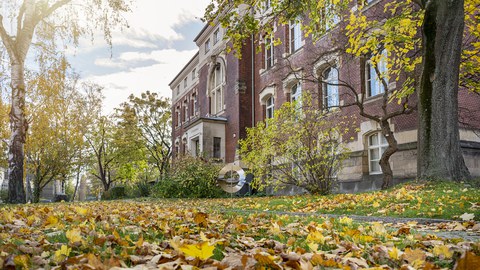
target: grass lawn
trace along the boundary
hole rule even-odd
[[[200,268],[219,269],[354,269],[368,268],[377,269],[476,269],[464,267],[474,265],[480,261],[480,242],[469,242],[460,237],[442,238],[436,235],[436,231],[453,230],[457,232],[479,234],[480,225],[473,221],[461,221],[432,225],[421,225],[411,222],[402,224],[370,223],[358,223],[347,217],[333,218],[322,218],[317,215],[280,215],[262,211],[267,209],[281,211],[376,215],[426,216],[446,218],[456,218],[465,213],[478,215],[479,194],[477,190],[457,185],[443,184],[434,187],[423,184],[408,184],[388,191],[350,195],[314,196],[200,200],[160,200],[65,203],[13,206],[3,206],[0,210],[0,269],[117,269],[121,268],[144,269],[193,269]],[[256,212],[239,212],[238,210],[261,210]]]
[[[280,197],[260,197],[213,200],[194,202],[208,207],[217,206],[225,209],[248,210],[266,210],[311,213],[336,214],[350,214],[370,216],[383,216],[421,218],[459,219],[465,213],[474,214],[474,220],[480,220],[480,189],[460,183],[438,182],[440,183],[411,183],[400,185],[385,191],[379,191],[355,194],[337,194],[326,196],[318,196],[312,195]]]

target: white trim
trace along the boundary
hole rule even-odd
[[[266,105],[266,102],[269,96],[271,96],[275,97],[276,87],[276,85],[266,86],[260,93],[259,96],[259,103],[262,105]]]

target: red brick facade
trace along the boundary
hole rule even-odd
[[[359,93],[366,93],[366,59],[338,54],[334,49],[339,44],[345,44],[345,37],[338,33],[344,22],[340,22],[338,26],[333,28],[322,37],[314,42],[302,34],[299,49],[292,51],[290,39],[291,30],[288,25],[275,25],[274,39],[280,39],[283,43],[273,48],[273,62],[267,63],[267,51],[264,44],[260,43],[251,44],[251,40],[246,40],[241,59],[225,53],[223,49],[227,46],[224,41],[220,41],[210,49],[213,33],[217,31],[215,27],[207,26],[200,32],[195,40],[200,50],[170,84],[173,92],[173,133],[174,155],[181,153],[192,153],[192,139],[199,134],[202,141],[202,153],[209,157],[213,157],[212,138],[216,136],[213,131],[223,133],[217,138],[223,138],[221,159],[226,163],[237,160],[236,152],[238,140],[246,136],[246,128],[266,118],[266,101],[270,96],[274,97],[274,106],[277,110],[283,103],[291,100],[293,87],[299,82],[302,92],[307,91],[317,98],[320,106],[324,106],[323,84],[318,79],[327,68],[334,66],[338,69],[338,81],[351,86]],[[378,125],[358,115],[358,107],[350,106],[332,113],[356,117],[351,130],[361,130],[352,134],[356,140],[349,145],[353,156],[345,162],[345,167],[339,177],[343,181],[355,181],[378,178],[378,173],[372,173],[369,168],[369,156],[367,138],[379,130]],[[400,151],[392,156],[392,166],[395,176],[401,178],[415,178],[417,113],[413,113],[392,118],[390,122],[400,146]],[[464,145],[468,145],[465,156],[467,165],[473,175],[480,175],[479,158],[480,160],[480,137],[475,137],[475,130],[480,129],[480,96],[461,90],[459,95],[460,119],[462,125],[461,138]],[[224,110],[212,113],[211,80],[217,62],[225,69],[223,91]],[[365,110],[372,114],[381,111],[382,94],[365,98]],[[198,113],[185,118],[182,106],[189,103],[194,93],[198,100]],[[182,86],[184,79],[194,68],[197,72],[197,82],[180,93],[176,93],[178,85]],[[339,106],[350,104],[353,98],[346,87],[338,86]],[[382,1],[373,2],[368,12],[384,16]],[[402,85],[403,77],[399,81],[391,80],[387,90],[393,90]],[[399,105],[394,102],[388,105],[390,110],[397,110]],[[181,112],[180,118],[185,120],[176,126],[179,107]],[[416,101],[416,95],[412,95],[409,104],[414,107]],[[192,134],[188,132],[194,127],[200,128]]]

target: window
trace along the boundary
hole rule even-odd
[[[209,39],[205,42],[204,47],[205,45],[205,53],[206,53],[210,51],[210,39]]]
[[[289,29],[290,27],[289,35],[290,41],[289,46],[290,44],[290,53],[293,53],[299,49],[302,45],[301,36],[301,32],[300,23],[295,21],[292,21],[290,24]]]
[[[220,39],[220,29],[217,29],[213,34],[213,44],[216,44]]]
[[[275,97],[271,96],[266,100],[266,119],[275,117],[274,116],[274,98]]]
[[[176,92],[177,96],[180,95],[180,86],[179,84],[176,88]]]
[[[338,80],[338,70],[334,67],[329,67],[324,71],[323,76],[323,98],[324,102],[323,107],[328,110],[330,108],[339,106]]]
[[[188,118],[189,114],[188,116],[188,101],[186,100],[184,100],[184,106],[183,104],[184,112],[184,116],[183,121],[186,122]]]
[[[180,125],[181,121],[181,111],[179,106],[177,106],[176,111],[176,126],[178,127]]]
[[[196,69],[193,69],[192,73],[191,71],[191,76],[192,82],[196,77]]]
[[[333,2],[325,2],[325,6],[322,12],[322,23],[324,24],[325,30],[328,30],[340,22],[340,18],[338,15],[334,5]]]
[[[210,92],[209,90],[210,98],[210,112],[215,115],[223,111],[224,107],[224,84],[225,78],[223,66],[218,62],[217,62],[213,71],[210,78]]]
[[[301,84],[302,83],[298,82],[291,88],[290,99],[290,100],[292,103],[296,101],[299,102],[300,102],[299,100],[301,96],[302,92]]]
[[[184,88],[186,89],[188,85],[188,84],[187,80],[188,82],[187,78],[188,80],[187,76],[186,79],[185,77],[183,83],[184,81]]]
[[[214,137],[213,140],[213,158],[217,158],[220,159],[221,157],[221,138],[219,137]]]
[[[375,64],[373,60],[373,56],[370,56],[368,60],[365,62],[366,84],[367,96],[372,97],[370,96],[375,96],[385,92],[385,89],[382,82],[382,78],[388,81],[387,72],[388,74],[386,59],[387,61],[387,55],[386,50],[382,50],[380,60]],[[378,75],[376,71],[375,67],[376,65],[378,69],[379,73]]]
[[[271,68],[274,64],[274,51],[273,38],[272,36],[270,37],[265,39],[265,68],[267,69]]]
[[[192,111],[192,115],[196,115],[198,110],[198,104],[197,95],[195,94],[193,94],[192,97],[193,106]]]
[[[379,132],[373,134],[368,137],[368,150],[369,164],[369,168],[370,174],[377,174],[381,173],[381,169],[379,163],[380,159],[388,145],[388,144],[384,136]]]

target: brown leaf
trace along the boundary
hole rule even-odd
[[[480,256],[475,255],[473,252],[466,251],[464,255],[458,260],[454,268],[456,270],[476,270],[480,269]]]
[[[413,250],[409,248],[406,248],[404,253],[401,258],[411,264],[412,263],[415,261],[425,261],[426,257],[426,256],[425,252],[419,249],[415,249]]]
[[[201,212],[197,212],[194,217],[194,222],[199,226],[203,227],[207,227],[208,223],[207,219],[208,217],[209,216],[205,213]]]

